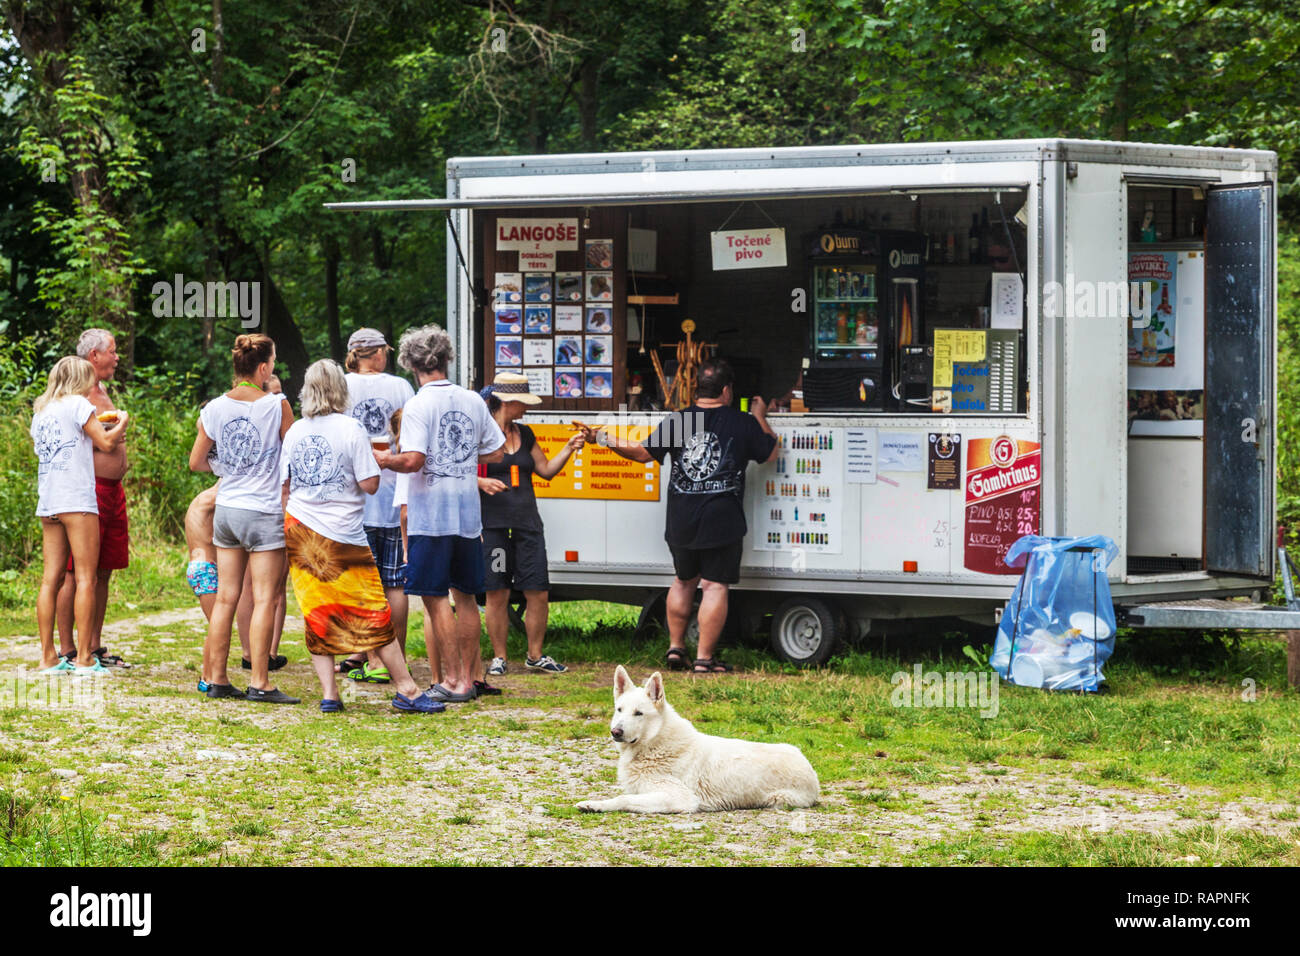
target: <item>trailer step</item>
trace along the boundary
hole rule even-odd
[[[1300,630],[1300,611],[1281,606],[1220,599],[1196,599],[1153,603],[1120,609],[1120,625],[1143,628],[1187,628],[1281,630]]]

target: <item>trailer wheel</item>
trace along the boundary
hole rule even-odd
[[[782,659],[801,666],[820,666],[830,659],[844,638],[846,630],[846,622],[839,610],[825,600],[809,597],[794,597],[783,602],[773,614],[770,643],[773,651]]]

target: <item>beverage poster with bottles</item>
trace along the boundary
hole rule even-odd
[[[1129,254],[1130,309],[1129,364],[1139,366],[1171,366],[1175,365],[1176,287],[1177,252],[1143,252]]]

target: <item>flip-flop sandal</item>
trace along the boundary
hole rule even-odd
[[[734,668],[722,661],[715,658],[707,659],[696,659],[693,664],[693,673],[697,675],[709,675],[732,672]]]
[[[682,671],[687,669],[689,660],[685,648],[674,647],[670,647],[665,656],[665,663],[668,669],[675,671]]]
[[[107,668],[129,668],[132,666],[118,655],[108,653],[102,647],[92,652],[102,665]]]

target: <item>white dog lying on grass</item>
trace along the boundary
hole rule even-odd
[[[585,811],[624,811],[646,813],[683,813],[753,808],[808,807],[818,803],[819,781],[811,765],[796,747],[786,744],[756,743],[701,734],[666,701],[662,677],[657,671],[640,687],[636,687],[624,667],[618,666],[614,680],[615,713],[611,722],[611,735],[621,748],[617,779],[625,794],[611,799],[583,801],[576,806]]]

